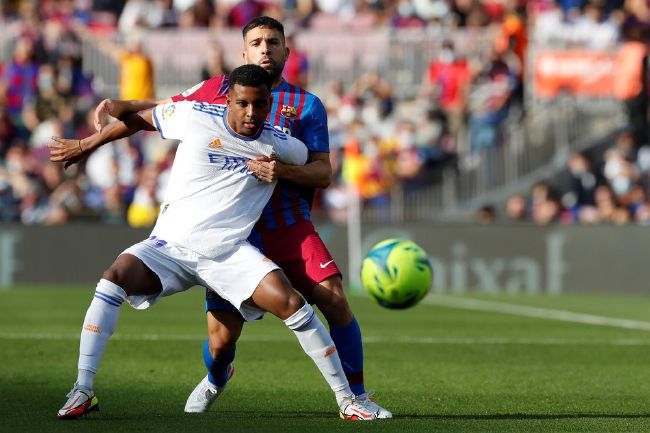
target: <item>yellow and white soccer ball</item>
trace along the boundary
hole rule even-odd
[[[392,309],[404,309],[416,305],[430,290],[432,279],[432,268],[426,252],[413,241],[395,238],[381,241],[372,247],[363,261],[361,269],[361,280],[364,288],[381,306]]]

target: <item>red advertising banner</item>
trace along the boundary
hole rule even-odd
[[[549,51],[537,54],[534,60],[534,86],[536,96],[544,98],[555,97],[560,91],[578,95],[598,97],[614,95],[614,80],[617,68],[618,58],[618,53],[612,52],[577,51]]]

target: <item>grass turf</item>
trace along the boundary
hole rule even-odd
[[[591,325],[423,304],[406,311],[386,311],[364,297],[350,297],[365,336],[366,384],[377,391],[378,402],[393,411],[396,419],[363,424],[339,421],[333,397],[317,370],[282,323],[271,316],[246,326],[238,347],[236,374],[223,398],[207,414],[183,414],[185,399],[204,374],[200,353],[205,329],[201,290],[197,289],[166,299],[145,313],[123,307],[117,332],[109,344],[95,384],[101,410],[81,420],[60,422],[54,418],[75,378],[80,325],[92,295],[90,290],[50,287],[23,287],[0,292],[0,431],[170,432],[358,432],[577,432],[650,431],[650,331]],[[583,295],[551,297],[472,297],[479,299],[637,320],[647,320],[650,301],[643,297]]]

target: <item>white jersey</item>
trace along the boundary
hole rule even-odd
[[[266,122],[257,137],[245,137],[234,132],[226,122],[226,106],[186,101],[156,106],[153,112],[156,126],[163,138],[181,140],[176,153],[163,203],[151,236],[186,247],[208,257],[217,257],[247,238],[272,194],[276,182],[268,183],[259,180],[247,169],[247,161],[260,156],[274,157],[285,164],[304,165],[307,159],[307,148],[302,142],[275,129]]]

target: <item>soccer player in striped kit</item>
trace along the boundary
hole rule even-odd
[[[261,180],[269,182],[279,180],[273,195],[263,212],[249,240],[282,268],[296,289],[321,310],[327,321],[349,383],[358,401],[376,413],[377,418],[392,418],[392,413],[376,404],[366,392],[363,377],[363,355],[361,331],[344,294],[341,273],[310,220],[310,209],[314,188],[326,188],[331,182],[331,171],[326,111],[321,101],[314,95],[285,81],[281,76],[289,51],[285,44],[284,29],[281,23],[271,17],[258,17],[249,22],[243,29],[244,47],[243,58],[246,63],[259,65],[269,73],[273,80],[273,104],[268,120],[274,127],[301,140],[308,148],[309,158],[305,166],[290,166],[264,157],[248,164]],[[239,313],[226,301],[207,290],[206,305],[209,336],[204,345],[203,355],[208,374],[196,387],[187,400],[185,412],[205,412],[223,391],[234,370],[235,344],[241,332],[244,321]],[[228,87],[228,76],[218,76],[209,79],[164,102],[188,100],[212,103],[223,103]],[[99,129],[106,113],[118,118],[126,113],[148,108],[147,101],[117,101],[105,100],[97,108],[96,125]]]

